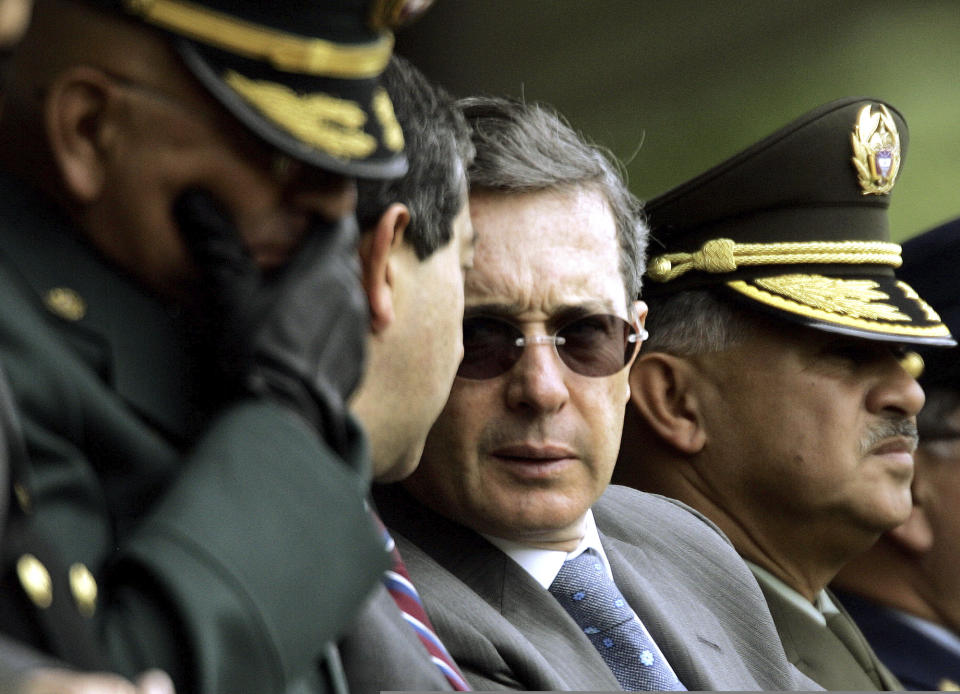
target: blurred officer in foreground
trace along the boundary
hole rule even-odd
[[[706,515],[724,531],[756,574],[791,662],[825,689],[897,689],[897,682],[879,662],[853,623],[824,589],[843,564],[909,515],[917,416],[924,394],[902,362],[907,344],[954,345],[950,333],[930,307],[893,274],[900,263],[900,246],[889,242],[887,207],[906,151],[907,131],[899,112],[882,102],[845,98],[816,109],[738,155],[647,203],[653,241],[643,295],[650,304],[649,338],[630,375],[631,397],[616,481],[681,500]]]
[[[919,690],[960,689],[960,571],[956,565],[960,548],[960,354],[955,350],[925,349],[919,352],[925,363],[920,381],[927,399],[918,416],[919,443],[915,456],[912,513],[906,522],[884,534],[872,548],[849,563],[834,581],[842,600],[876,652],[906,687]],[[904,266],[896,273],[926,298],[955,335],[960,329],[960,285],[956,271],[960,258],[960,221],[956,220],[907,241],[903,247]]]
[[[584,141],[548,107],[505,99],[479,98],[462,101],[477,152],[470,170],[470,214],[478,238],[473,266],[466,274],[463,358],[448,401],[429,434],[418,469],[402,484],[375,488],[375,497],[441,638],[474,688],[533,690],[701,689],[785,689],[814,686],[787,662],[758,587],[741,560],[712,524],[672,501],[609,485],[628,394],[627,373],[641,339],[645,306],[637,300],[647,234],[639,206],[606,153]]]
[[[128,2],[41,0],[11,66],[0,123],[0,297],[0,352],[23,423],[27,461],[11,470],[14,501],[3,539],[0,631],[76,667],[133,676],[150,667],[166,670],[182,692],[274,692],[309,674],[318,690],[343,684],[334,646],[388,562],[378,531],[366,512],[366,449],[344,403],[359,378],[368,314],[356,271],[355,176],[390,178],[403,173],[402,134],[377,79],[392,51],[391,25],[403,4],[293,0],[266,4],[233,0]]]
[[[361,181],[358,185],[358,217],[361,229],[360,249],[364,283],[370,301],[372,338],[363,379],[350,405],[371,440],[374,482],[388,482],[404,478],[417,466],[428,431],[445,403],[462,354],[463,270],[472,263],[474,239],[467,202],[466,169],[474,155],[466,122],[449,95],[429,81],[408,62],[395,56],[381,78],[403,128],[409,169],[404,177],[391,181]],[[426,617],[413,606],[416,588],[410,583],[398,554],[393,565],[339,647],[352,694],[374,693],[384,690],[433,690],[465,687],[462,676],[437,639]]]

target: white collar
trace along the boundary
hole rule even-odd
[[[759,582],[763,583],[802,612],[822,626],[826,626],[827,617],[840,612],[824,589],[820,591],[813,602],[809,601],[804,596],[777,577],[762,567],[749,561],[744,560]]]
[[[612,578],[612,572],[607,558],[602,546],[592,511],[588,509],[584,517],[584,534],[576,548],[570,552],[537,548],[514,541],[488,535],[482,535],[521,566],[539,583],[547,590],[559,572],[564,561],[574,558],[592,548],[600,557],[608,576]]]

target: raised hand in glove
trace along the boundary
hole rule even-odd
[[[316,218],[295,256],[283,268],[268,275],[261,272],[244,247],[238,233],[228,216],[208,192],[192,189],[182,193],[174,203],[174,217],[200,271],[206,335],[219,380],[226,396],[250,396],[275,399],[305,417],[336,452],[343,453],[351,434],[346,423],[346,400],[361,377],[368,322],[367,302],[360,283],[356,245],[356,224],[352,217],[332,223]]]

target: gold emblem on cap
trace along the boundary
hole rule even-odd
[[[860,110],[851,139],[854,153],[852,161],[858,175],[858,181],[864,195],[888,194],[894,185],[901,161],[900,139],[894,119],[885,105],[877,104],[878,111],[874,111],[874,106],[867,104]]]
[[[19,558],[16,565],[17,573],[20,583],[27,595],[34,604],[41,609],[49,608],[53,600],[51,576],[45,566],[32,554],[25,554]]]
[[[83,318],[86,313],[86,304],[82,297],[73,289],[62,287],[49,289],[44,298],[45,304],[49,310],[58,316],[66,320],[73,321],[77,321]]]
[[[301,95],[284,85],[263,80],[250,79],[234,71],[229,71],[223,75],[224,81],[241,96],[266,116],[300,141],[334,156],[344,158],[365,158],[374,152],[377,146],[374,137],[363,130],[367,117],[360,105],[355,102],[334,97],[321,93],[314,93]]]
[[[75,563],[69,567],[69,582],[71,590],[79,611],[84,617],[91,617],[95,613],[98,590],[97,584],[92,574],[86,566],[81,563]]]

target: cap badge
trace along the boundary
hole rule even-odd
[[[893,118],[885,105],[877,104],[878,111],[874,111],[874,106],[869,104],[860,109],[851,139],[854,153],[852,162],[858,173],[858,181],[864,195],[873,195],[888,194],[894,185],[901,161],[900,137]]]

